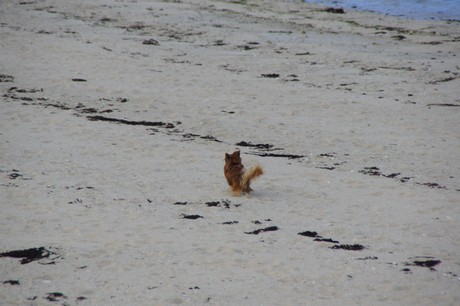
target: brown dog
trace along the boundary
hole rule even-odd
[[[250,187],[250,183],[252,179],[254,179],[263,174],[263,169],[257,165],[253,167],[246,171],[241,161],[240,151],[236,151],[231,155],[227,153],[225,155],[225,159],[224,174],[231,188],[234,195],[238,195],[242,192],[246,192],[248,193],[253,190]]]

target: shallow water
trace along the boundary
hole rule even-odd
[[[399,16],[414,19],[428,19],[451,20],[460,20],[460,0],[305,0],[305,2],[322,4],[327,6],[347,8],[352,8],[360,10],[377,12],[394,16]]]

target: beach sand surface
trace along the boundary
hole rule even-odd
[[[342,14],[325,11],[325,7],[293,1],[197,1],[109,1],[5,0],[0,3],[0,305],[437,305],[460,305],[460,41],[460,25],[454,21],[418,21],[347,10]],[[260,163],[266,173],[252,183],[254,193],[233,197],[223,174],[224,154],[239,149],[246,169]]]

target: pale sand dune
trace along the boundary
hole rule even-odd
[[[456,305],[460,304],[460,185],[459,28],[458,22],[414,21],[349,11],[342,15],[322,12],[321,7],[288,1],[245,1],[244,5],[222,1],[3,1],[0,5],[0,183],[1,211],[0,220],[0,305],[172,305]],[[245,166],[261,163],[266,173],[253,184],[253,194],[233,198],[223,175],[224,153],[240,148]],[[44,258],[22,264],[18,250],[38,251]],[[363,250],[332,249],[349,245]]]

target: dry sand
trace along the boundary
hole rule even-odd
[[[323,7],[288,1],[179,1],[119,1],[3,0],[0,4],[0,200],[0,305],[173,305],[460,305],[460,27],[458,22],[416,21],[350,11],[340,14],[324,12]],[[223,175],[224,154],[240,147],[245,166],[261,163],[266,173],[253,184],[254,193],[233,198]]]

